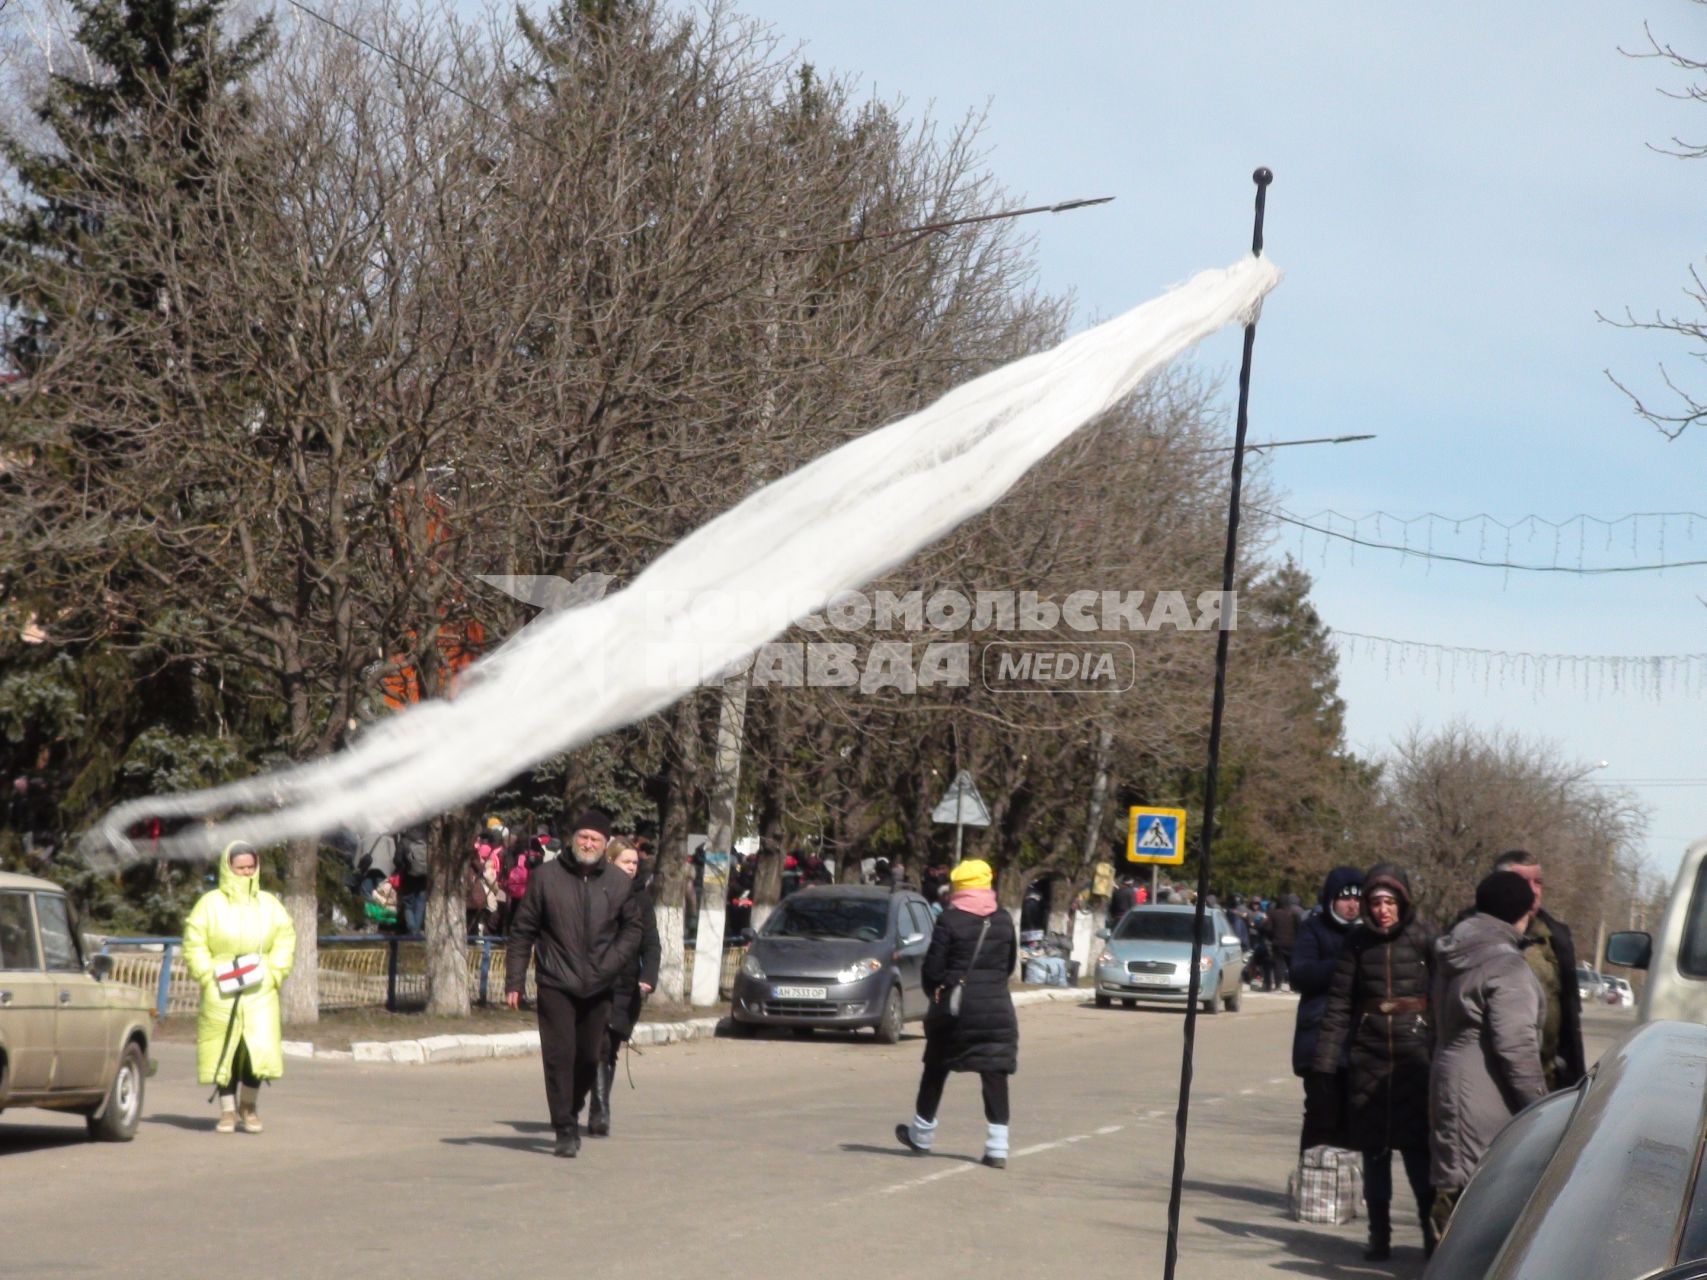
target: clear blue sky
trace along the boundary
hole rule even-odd
[[[1634,415],[1601,371],[1608,367],[1650,386],[1659,358],[1707,389],[1683,349],[1603,326],[1594,313],[1682,308],[1687,269],[1707,247],[1700,211],[1707,166],[1659,156],[1645,146],[1676,135],[1707,141],[1707,111],[1659,95],[1683,82],[1663,64],[1620,56],[1642,45],[1644,17],[1660,36],[1707,57],[1707,10],[1680,0],[1429,5],[1171,5],[1104,2],[741,0],[823,68],[851,72],[870,93],[949,120],[988,106],[989,166],[1013,192],[1036,201],[1114,194],[1115,205],[1031,221],[1045,287],[1077,294],[1081,321],[1122,311],[1199,269],[1231,261],[1249,245],[1253,167],[1273,168],[1267,251],[1287,272],[1259,327],[1252,411],[1253,439],[1377,432],[1374,443],[1281,451],[1269,472],[1291,510],[1551,516],[1707,510],[1707,429],[1670,444]],[[1336,629],[1485,649],[1604,654],[1703,653],[1707,639],[1707,568],[1608,578],[1509,575],[1332,546],[1312,537],[1303,549],[1325,620]],[[1595,697],[1496,682],[1489,693],[1359,654],[1341,663],[1355,746],[1378,752],[1411,723],[1433,726],[1453,716],[1548,738],[1608,779],[1707,778],[1707,692]],[[1669,878],[1686,841],[1707,834],[1707,781],[1638,790],[1654,809],[1650,856]],[[1588,550],[1594,564],[1707,558],[1707,525],[1640,531]],[[1238,348],[1230,335],[1199,350],[1198,361],[1231,384]],[[1512,544],[1513,559],[1553,562],[1552,535]],[[1475,557],[1506,551],[1473,531],[1443,548]]]

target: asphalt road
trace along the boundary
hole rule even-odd
[[[933,1157],[913,1157],[894,1144],[892,1126],[909,1117],[923,1040],[914,1035],[893,1049],[837,1036],[696,1042],[653,1049],[632,1058],[635,1091],[619,1078],[614,1137],[587,1141],[578,1160],[552,1159],[537,1058],[421,1068],[289,1060],[286,1079],[263,1094],[264,1135],[218,1135],[188,1045],[161,1045],[139,1138],[124,1147],[86,1143],[82,1122],[24,1110],[0,1117],[0,1269],[5,1276],[251,1277],[508,1276],[878,1277],[1161,1276],[1182,1014],[1057,1004],[1022,1009],[1021,1071],[1013,1083],[1013,1157],[1005,1173],[977,1166],[984,1131],[975,1077],[951,1078]],[[1398,1214],[1395,1262],[1377,1266],[1360,1261],[1361,1221],[1339,1228],[1297,1225],[1285,1215],[1284,1181],[1294,1159],[1301,1090],[1288,1068],[1293,1000],[1247,995],[1244,1012],[1201,1018],[1184,1203],[1180,1277],[1414,1277],[1421,1272],[1420,1236],[1408,1210]],[[1630,1022],[1627,1012],[1594,1015],[1592,1057]]]

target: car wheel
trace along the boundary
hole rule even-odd
[[[730,1035],[735,1038],[753,1038],[759,1032],[756,1024],[744,1022],[731,1016],[729,1030]]]
[[[1112,998],[1101,993],[1094,993],[1094,999],[1095,1007],[1102,1009],[1106,1009],[1112,1007]]]
[[[1218,1014],[1221,1006],[1221,994],[1218,988],[1203,1001],[1204,1012],[1211,1015]]]
[[[90,1137],[97,1141],[120,1142],[130,1141],[135,1135],[142,1108],[146,1075],[146,1066],[142,1049],[133,1042],[125,1046],[102,1112],[99,1116],[90,1116],[87,1121]]]
[[[1122,998],[1122,1006],[1127,1009],[1132,1009],[1136,1007],[1137,1001],[1133,998]]]
[[[1239,1012],[1241,1008],[1243,990],[1242,985],[1236,985],[1231,993],[1225,996],[1225,1008],[1230,1012]]]
[[[898,988],[892,987],[887,995],[881,1020],[875,1029],[876,1038],[879,1042],[891,1045],[899,1043],[902,1037],[903,1021],[903,1010],[901,993]]]

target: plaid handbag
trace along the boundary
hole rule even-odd
[[[1358,1215],[1358,1206],[1362,1196],[1362,1177],[1361,1158],[1359,1153],[1323,1145],[1310,1148],[1301,1154],[1298,1165],[1288,1178],[1287,1189],[1291,1215],[1296,1221],[1337,1225],[1354,1220]]]

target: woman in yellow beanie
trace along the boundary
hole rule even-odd
[[[930,1153],[943,1089],[950,1071],[971,1071],[980,1074],[987,1127],[983,1164],[993,1169],[1005,1169],[1009,1146],[1008,1077],[1017,1070],[1018,1027],[1008,983],[1018,964],[1018,942],[1010,913],[999,908],[993,887],[994,873],[987,862],[971,858],[958,864],[950,874],[951,890],[945,911],[936,923],[923,965],[923,986],[932,1003],[925,1020],[926,1040],[923,1069],[912,1123],[896,1125],[897,1140],[918,1155]]]

